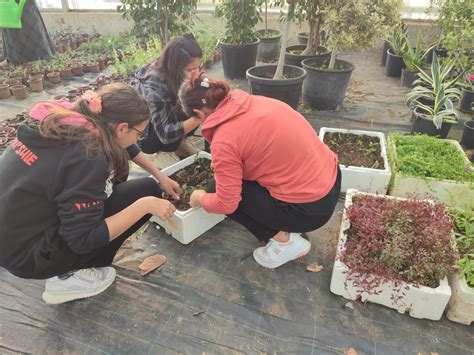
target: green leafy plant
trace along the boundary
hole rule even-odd
[[[226,22],[225,29],[226,29],[223,41],[226,43],[235,45],[242,44],[249,44],[255,42],[257,38],[255,31],[255,26],[260,19],[260,7],[262,3],[262,0],[222,0],[222,3],[218,4],[215,9],[214,15],[219,18],[225,18]]]
[[[215,52],[218,44],[219,39],[222,34],[219,30],[209,25],[205,24],[201,21],[192,28],[193,33],[201,48],[203,53],[203,61],[205,62],[213,58]]]
[[[450,75],[454,66],[454,60],[446,60],[441,65],[435,53],[433,55],[430,74],[420,68],[418,73],[419,79],[415,80],[414,84],[416,85],[406,97],[405,102],[408,106],[414,109],[421,109],[418,113],[427,119],[431,119],[437,128],[440,129],[443,121],[450,122],[456,122],[458,118],[458,114],[454,109],[454,103],[459,101],[462,93],[459,87],[459,80],[462,74],[457,75],[453,79]],[[427,100],[433,103],[430,106],[422,102]]]
[[[134,22],[133,32],[139,39],[147,40],[150,35],[158,35],[163,46],[167,43],[172,34],[176,34],[184,32],[189,28],[192,23],[192,18],[195,13],[198,0],[121,0],[121,5],[117,5],[117,11],[121,13],[125,19],[132,19]]]
[[[141,46],[135,44],[131,44],[125,51],[130,54],[123,57],[119,57],[116,52],[114,55],[114,63],[111,69],[114,74],[119,74],[123,75],[127,77],[135,74],[135,73],[140,67],[149,62],[156,60],[159,56],[161,51],[161,47],[160,40],[156,36],[149,39],[146,44],[146,49]]]
[[[404,175],[415,176],[425,178],[445,179],[463,182],[474,182],[474,171],[471,164],[465,160],[465,157],[454,145],[447,141],[424,135],[417,135],[413,136],[396,133],[391,133],[390,138],[395,144],[396,152],[390,152],[389,157],[392,163],[400,173]]]
[[[402,53],[402,57],[406,67],[410,72],[414,73],[418,72],[420,67],[423,65],[426,54],[429,50],[425,52],[422,49],[422,45],[419,35],[416,41],[415,48],[413,48],[407,37],[407,44],[405,48]]]
[[[328,45],[332,51],[331,57],[329,65],[329,69],[333,69],[335,64],[338,50],[362,49],[370,47],[374,44],[377,39],[384,36],[389,26],[393,24],[394,20],[394,12],[399,11],[395,18],[399,21],[402,2],[401,0],[384,0],[376,1],[354,0],[350,1],[342,0],[331,0],[325,9],[324,16],[324,27],[328,35]]]
[[[404,24],[400,22],[394,27],[390,34],[386,39],[390,46],[394,55],[401,55],[410,47],[406,31]]]
[[[458,207],[456,208],[451,208],[449,212],[453,219],[455,228],[455,234],[457,247],[460,255],[460,258],[457,263],[460,270],[460,277],[465,279],[467,283],[470,287],[474,287],[474,209],[463,209]]]

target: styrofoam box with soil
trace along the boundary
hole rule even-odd
[[[382,194],[386,194],[391,178],[391,169],[388,162],[385,136],[382,132],[359,130],[340,129],[334,128],[322,127],[319,133],[320,140],[324,142],[324,135],[327,133],[339,133],[359,135],[365,135],[378,138],[384,165],[382,169],[368,168],[356,166],[348,166],[341,164],[340,165],[342,176],[341,192],[344,192],[351,188],[366,192]]]
[[[169,219],[165,221],[154,215],[149,221],[154,222],[163,227],[166,232],[172,236],[182,244],[188,244],[200,236],[220,222],[225,219],[225,215],[217,214],[211,214],[207,212],[201,207],[197,208],[191,208],[184,211],[176,210],[173,216]],[[211,160],[211,154],[202,151],[197,154],[186,158],[162,170],[162,172],[168,176],[170,176],[185,167],[194,163],[196,159],[203,158]]]

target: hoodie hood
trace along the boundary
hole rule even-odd
[[[212,114],[207,117],[203,124],[201,129],[203,137],[208,141],[211,142],[216,128],[223,123],[231,120],[248,111],[250,104],[251,95],[241,90],[233,90],[221,101]]]

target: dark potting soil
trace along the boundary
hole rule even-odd
[[[324,136],[324,141],[332,151],[338,155],[339,163],[348,166],[356,166],[377,169],[384,169],[384,162],[381,153],[379,138],[366,135],[359,135],[347,133],[327,132]]]
[[[211,160],[203,158],[198,158],[193,164],[189,165],[170,176],[170,178],[176,181],[181,187],[183,191],[180,197],[180,200],[176,201],[171,198],[165,197],[173,203],[178,210],[186,210],[190,209],[189,199],[192,192],[197,189],[207,190],[209,182],[213,177],[213,174],[211,166]]]

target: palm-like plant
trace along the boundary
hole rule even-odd
[[[387,39],[393,54],[401,56],[406,50],[407,47],[409,47],[407,38],[406,29],[402,23],[401,23],[394,27],[392,32]]]
[[[442,96],[447,98],[451,104],[460,100],[462,93],[458,86],[459,86],[459,80],[462,75],[462,73],[452,78],[449,76],[454,66],[454,60],[446,60],[441,66],[435,52],[433,56],[430,73],[425,72],[417,65],[419,79],[414,82],[415,86],[409,94],[405,97],[405,102],[409,107],[422,105],[421,104],[420,100],[424,100],[433,101],[440,96],[441,91],[444,92]]]
[[[440,130],[442,126],[443,122],[454,123],[458,120],[458,114],[455,110],[452,100],[445,94],[445,89],[441,85],[439,92],[435,95],[434,100],[434,106],[429,106],[419,102],[418,101],[414,109],[416,112],[418,117],[430,120],[432,120],[437,129]],[[423,112],[416,111],[418,107]]]
[[[412,47],[406,35],[406,43],[409,45],[406,45],[405,49],[402,54],[402,57],[406,67],[406,69],[415,74],[424,63],[424,59],[429,50],[429,49],[423,53],[421,41],[418,35],[415,48]]]

